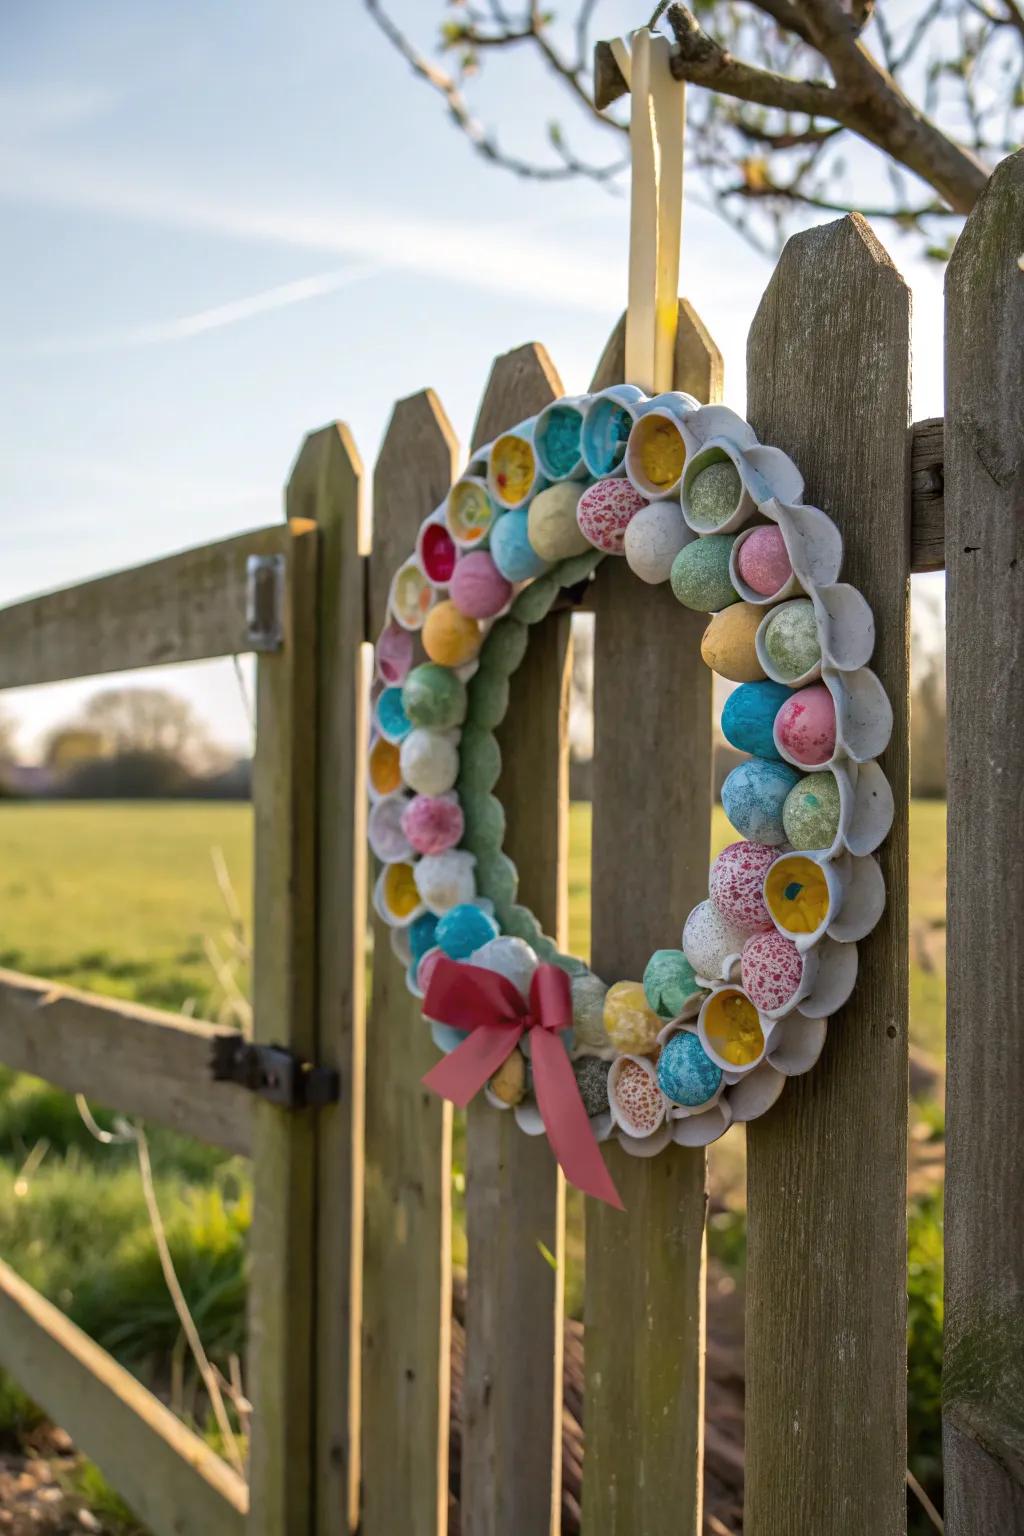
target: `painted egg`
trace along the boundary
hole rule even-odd
[[[483,908],[471,903],[462,903],[448,909],[439,920],[436,935],[436,942],[449,958],[456,960],[466,960],[474,952],[499,934],[498,924]]]
[[[459,790],[489,792],[497,782],[501,771],[501,756],[499,744],[491,731],[470,725],[462,732],[459,755]]]
[[[468,688],[467,718],[470,724],[485,730],[492,731],[500,725],[508,709],[509,697],[509,679],[489,665],[482,665],[470,682]]]
[[[799,599],[784,604],[772,612],[766,624],[762,639],[765,653],[779,678],[789,681],[796,681],[821,663],[821,651],[816,618],[810,599]]]
[[[578,504],[577,519],[579,528],[589,544],[607,553],[622,554],[626,529],[630,521],[647,502],[625,479],[600,479],[583,492]]]
[[[458,668],[475,659],[480,649],[482,639],[478,622],[461,611],[453,600],[447,599],[435,605],[428,614],[423,627],[422,641],[425,652],[431,661],[447,668]]]
[[[773,735],[775,718],[780,708],[792,695],[792,690],[777,682],[764,680],[744,683],[732,691],[724,704],[721,717],[721,730],[727,741],[738,750],[768,760],[781,760]]]
[[[407,862],[395,862],[384,867],[377,888],[377,910],[387,923],[408,924],[422,909],[422,902],[415,880],[415,867]]]
[[[775,930],[753,936],[743,948],[741,971],[743,986],[754,1005],[763,1012],[770,1013],[785,1008],[798,993],[803,975],[803,960],[794,943]]]
[[[425,993],[429,985],[434,972],[444,953],[439,947],[435,946],[428,950],[418,962],[416,970],[416,983],[421,993]]]
[[[378,675],[387,684],[401,684],[411,667],[414,653],[414,643],[411,633],[391,622],[383,630],[377,640],[375,650],[375,659]]]
[[[406,678],[402,688],[402,702],[407,716],[413,726],[444,730],[461,724],[465,717],[467,700],[465,686],[452,671],[435,663],[425,663],[414,668]]]
[[[634,419],[630,411],[612,397],[605,397],[595,401],[589,408],[584,421],[582,443],[588,466],[592,473],[598,476],[608,476],[622,463]]]
[[[702,1009],[698,1031],[709,1054],[727,1067],[747,1068],[755,1064],[764,1053],[765,1039],[758,1013],[752,1002],[739,990],[723,989],[711,995]]]
[[[547,408],[538,419],[535,435],[535,448],[543,470],[551,479],[560,480],[572,474],[579,464],[581,456],[582,413],[574,406],[560,402]]]
[[[656,1038],[661,1026],[661,1021],[648,1004],[642,983],[623,980],[610,986],[604,1000],[604,1026],[607,1037],[619,1051],[646,1054],[656,1049]]]
[[[419,536],[419,555],[425,574],[433,584],[441,586],[447,585],[454,571],[456,562],[456,548],[453,540],[445,525],[437,520],[424,525]]]
[[[414,876],[416,887],[425,906],[439,916],[461,903],[471,903],[476,896],[475,871],[476,860],[472,854],[458,850],[448,850],[440,854],[424,856],[414,865]]]
[[[449,495],[446,512],[448,527],[456,543],[461,547],[469,548],[479,544],[486,536],[496,515],[495,508],[483,479],[466,477],[455,484]]]
[[[801,778],[787,796],[783,809],[783,822],[787,839],[797,850],[822,850],[831,848],[839,832],[841,814],[840,791],[835,775],[830,771],[821,771]]]
[[[537,477],[537,463],[533,447],[527,439],[514,433],[507,433],[498,437],[492,446],[489,463],[489,484],[498,501],[507,507],[518,508],[529,494]]]
[[[402,831],[415,851],[425,855],[443,852],[459,843],[464,833],[464,816],[458,797],[452,793],[438,795],[417,795],[405,804],[401,820]]]
[[[686,494],[691,520],[703,528],[719,527],[736,511],[742,495],[742,481],[734,464],[725,457],[709,463],[688,480]]]
[[[722,1080],[722,1070],[707,1055],[697,1035],[688,1031],[680,1031],[667,1041],[658,1060],[657,1077],[662,1093],[675,1104],[692,1108],[705,1104],[716,1095]]]
[[[633,427],[627,448],[627,473],[631,473],[651,494],[666,495],[676,487],[682,475],[686,457],[686,448],[677,422],[668,415],[655,411],[641,417]]]
[[[777,743],[786,755],[801,765],[816,766],[829,761],[834,756],[836,745],[836,718],[834,701],[827,687],[819,683],[800,690],[781,708],[776,718],[775,729]]]
[[[395,620],[404,629],[412,631],[420,629],[435,597],[435,590],[415,560],[409,560],[397,571],[392,582],[390,594],[390,609]]]
[[[740,764],[730,772],[722,786],[721,801],[725,813],[733,827],[744,837],[756,843],[777,847],[788,840],[784,824],[784,803],[797,781],[798,771],[784,763],[754,759]]]
[[[749,932],[770,928],[771,920],[763,899],[762,890],[765,877],[769,869],[779,855],[776,848],[749,841],[738,841],[725,848],[712,863],[709,881],[709,896],[726,919]]]
[[[739,576],[757,595],[769,597],[779,591],[789,581],[793,574],[782,531],[775,525],[756,528],[750,532],[738,549],[736,563]]]
[[[761,610],[750,604],[739,602],[714,615],[703,635],[701,643],[701,653],[706,665],[720,676],[732,681],[743,683],[761,680],[766,676],[757,656],[755,638],[761,618]]]
[[[467,554],[458,562],[449,585],[450,597],[460,612],[472,619],[488,619],[502,611],[511,600],[513,587],[498,570],[490,554],[480,549]]]
[[[402,701],[402,689],[397,686],[390,686],[382,691],[377,700],[375,711],[378,728],[382,736],[392,742],[400,742],[413,726],[406,714]]]
[[[457,745],[450,735],[417,727],[403,741],[400,751],[401,776],[410,789],[423,795],[441,795],[452,789],[459,774],[459,753]]]
[[[609,1107],[608,1080],[611,1065],[610,1061],[592,1056],[583,1056],[573,1062],[573,1070],[580,1096],[589,1118],[608,1112]]]
[[[739,955],[751,931],[726,919],[711,900],[707,899],[695,907],[686,919],[682,936],[682,949],[698,976],[714,980],[722,975],[726,961],[730,956]]]
[[[528,626],[519,619],[507,614],[497,621],[489,632],[484,649],[484,661],[487,667],[507,677],[515,672],[525,656],[529,639]]]
[[[425,912],[412,923],[408,929],[411,959],[416,965],[426,952],[436,946],[436,932],[439,920],[433,913]]]
[[[627,1134],[640,1138],[651,1135],[663,1123],[667,1105],[658,1085],[654,1069],[648,1064],[621,1058],[614,1065],[609,1075],[609,1095],[618,1121]]]
[[[673,595],[685,606],[699,612],[716,613],[740,602],[740,597],[731,583],[729,564],[735,535],[712,535],[695,539],[682,548],[672,563],[670,578]]]
[[[521,1102],[525,1096],[527,1083],[527,1068],[525,1058],[518,1049],[513,1049],[489,1082],[491,1092],[502,1104],[513,1106]]]
[[[577,507],[584,488],[580,483],[563,481],[540,492],[533,498],[528,511],[528,530],[529,540],[536,554],[546,561],[553,562],[584,552],[590,547],[577,522]]]
[[[774,922],[783,932],[793,934],[812,934],[817,932],[825,921],[831,904],[831,895],[824,870],[817,862],[801,854],[784,855],[769,872],[765,882],[764,893],[766,905]]]
[[[368,770],[370,786],[378,796],[390,795],[401,787],[403,774],[400,764],[400,754],[398,746],[382,738],[378,738],[372,745],[369,753]]]
[[[404,795],[396,794],[383,799],[370,808],[368,820],[368,840],[372,851],[377,858],[386,863],[409,860],[413,852],[413,847],[403,831],[402,820],[404,811],[408,803]]]
[[[530,580],[542,574],[547,568],[546,563],[533,548],[529,539],[528,516],[526,508],[504,513],[494,524],[491,532],[490,547],[493,560],[499,571],[509,582],[516,583]]]
[[[470,963],[503,976],[515,986],[524,999],[528,999],[532,978],[538,966],[537,954],[523,939],[505,935],[492,939],[470,955]]]
[[[668,501],[656,501],[640,508],[628,524],[624,538],[624,554],[630,569],[641,579],[650,584],[659,584],[669,580],[676,555],[696,537],[687,526],[678,503]]]
[[[664,1020],[680,1017],[687,1003],[701,991],[696,981],[693,967],[681,950],[659,949],[652,956],[645,970],[643,984],[646,998],[651,1008]]]
[[[604,1025],[604,1002],[609,988],[602,980],[591,972],[587,971],[571,979],[571,987],[574,1035],[578,1046],[595,1050],[606,1050],[610,1044]]]

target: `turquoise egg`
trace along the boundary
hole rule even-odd
[[[524,508],[506,512],[492,527],[490,538],[490,554],[502,576],[512,583],[530,580],[547,570],[547,564],[533,549],[528,537],[528,511]]]
[[[788,839],[782,816],[786,799],[799,781],[799,771],[782,762],[766,761],[756,758],[740,764],[730,772],[723,784],[721,794],[722,806],[732,826],[746,839],[773,847],[779,846]]]
[[[414,921],[408,930],[413,972],[425,953],[437,945],[436,932],[439,920],[433,913],[426,912]]]
[[[653,954],[644,972],[643,985],[648,1004],[662,1019],[669,1020],[679,1016],[688,999],[699,991],[693,968],[681,950],[660,949]]]
[[[412,730],[412,724],[407,715],[402,702],[402,688],[398,686],[391,686],[384,689],[377,700],[376,713],[381,733],[386,739],[398,743]]]
[[[707,1055],[696,1034],[684,1031],[676,1034],[665,1044],[658,1061],[657,1074],[659,1086],[667,1098],[679,1105],[694,1108],[708,1102],[717,1091],[722,1078],[722,1071]]]
[[[727,741],[738,750],[763,759],[782,761],[773,739],[773,727],[777,713],[792,695],[794,691],[781,684],[769,680],[741,684],[729,696],[723,708],[721,719],[721,730]]]
[[[436,932],[436,943],[450,959],[465,960],[477,949],[499,935],[498,923],[482,908],[470,903],[462,903],[449,908],[439,920]]]

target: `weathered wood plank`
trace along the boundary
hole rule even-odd
[[[911,461],[911,570],[916,573],[943,569],[945,561],[944,534],[944,424],[942,417],[927,419],[914,423],[912,430]]]
[[[257,738],[254,771],[255,853],[254,940],[254,1038],[261,1043],[278,1043],[311,1059],[316,1055],[316,668],[317,530],[312,522],[290,522],[282,651],[260,656],[257,669]],[[249,1364],[254,1410],[251,1464],[252,1511],[247,1536],[307,1536],[311,1526],[313,1445],[312,1370],[315,1252],[315,1115],[296,1114],[258,1098],[253,1103],[254,1217],[251,1245],[251,1307]]]
[[[844,578],[862,590],[873,608],[878,634],[873,665],[887,688],[895,718],[892,742],[881,760],[895,795],[896,823],[880,854],[887,890],[887,913],[862,947],[855,998],[832,1023],[824,1056],[812,1073],[790,1082],[774,1111],[748,1126],[747,1409],[746,1536],[787,1536],[805,1530],[819,1536],[895,1536],[906,1527],[906,1234],[908,794],[909,292],[865,221],[854,216],[791,238],[758,309],[748,343],[748,415],[760,438],[791,453],[806,478],[807,498],[833,515],[844,535]]]
[[[407,993],[403,969],[391,952],[387,926],[373,920],[374,968],[367,1037],[365,1154],[366,1158],[362,1434],[363,1490],[362,1536],[438,1536],[446,1529],[449,1400],[451,1108],[419,1083],[437,1055],[417,1001]],[[442,500],[454,473],[456,445],[448,420],[431,390],[397,403],[374,471],[374,523],[369,596],[370,634],[375,636],[385,621],[388,589],[393,572],[413,548],[420,521]]]
[[[0,609],[0,689],[17,687],[242,653],[250,649],[246,625],[246,568],[248,556],[279,553],[285,548],[285,530],[278,524],[34,598]]]
[[[317,843],[318,854],[317,967],[317,1061],[338,1070],[343,1088],[339,1102],[316,1116],[317,1198],[316,1289],[314,1364],[315,1378],[314,1529],[318,1536],[345,1536],[358,1527],[359,1514],[361,1317],[363,1218],[363,1140],[366,984],[366,761],[368,680],[361,645],[365,632],[365,554],[369,532],[362,506],[362,463],[346,426],[337,422],[307,437],[290,476],[287,493],[288,515],[313,518],[319,528]]]
[[[1024,715],[1019,707],[1024,600],[1024,285],[1017,258],[1024,249],[1024,151],[999,166],[958,241],[946,277],[947,670],[949,694],[948,1033],[946,1118],[944,1439],[947,1531],[953,1536],[1024,1530],[1024,1141],[1019,1130],[1024,1088],[1024,885],[1019,868],[1024,826]]]
[[[478,1099],[467,1109],[466,1221],[469,1256],[466,1319],[466,1359],[462,1393],[461,1516],[465,1536],[544,1536],[559,1529],[561,1498],[561,1434],[564,1182],[545,1138],[525,1137],[512,1118]],[[569,616],[552,616],[532,634],[527,656],[513,678],[506,726],[501,730],[502,772],[497,791],[508,817],[505,847],[520,869],[520,899],[532,909],[549,935],[565,943],[567,909]],[[545,351],[529,345],[498,358],[493,365],[473,437],[473,448],[536,412],[564,391]],[[554,1269],[542,1253],[541,1244],[557,1261]]]
[[[635,1159],[610,1146],[607,1157],[627,1212],[623,1215],[591,1201],[587,1209],[586,1300],[586,1380],[583,1520],[588,1536],[696,1535],[701,1529],[704,1348],[704,1272],[705,1152],[674,1147],[652,1160]],[[650,588],[637,581],[622,561],[608,560],[596,586],[592,896],[592,965],[605,980],[639,979],[654,948],[675,945],[689,908],[706,895],[710,837],[711,679],[698,650],[706,618],[682,609],[666,587]],[[721,385],[721,358],[690,307],[681,303],[676,383],[703,400],[716,398]],[[606,349],[593,387],[622,378],[623,360]]]
[[[29,1286],[4,1263],[0,1262],[0,1363],[97,1464],[153,1536],[181,1536],[187,1532],[209,1532],[211,1536],[247,1536],[248,1493],[244,1481],[139,1382],[47,1300]]]
[[[95,1104],[135,1115],[237,1153],[250,1153],[252,1096],[238,1086],[211,1080],[211,1060],[216,1040],[237,1038],[237,1031],[119,1000],[109,999],[15,972],[0,970],[0,1061],[15,1070],[32,1074],[72,1093],[82,1093]]]

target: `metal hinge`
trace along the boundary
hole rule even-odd
[[[253,1044],[238,1036],[215,1037],[211,1062],[212,1079],[237,1084],[277,1105],[290,1109],[316,1108],[336,1102],[340,1095],[340,1077],[336,1070],[315,1065],[282,1047]]]
[[[282,554],[268,555],[250,555],[247,560],[246,624],[248,641],[252,651],[263,652],[274,651],[280,648],[283,640],[283,599],[285,575],[285,559]]]

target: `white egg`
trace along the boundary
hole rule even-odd
[[[417,890],[425,906],[436,915],[440,915],[455,905],[472,902],[476,894],[475,874],[476,856],[462,850],[448,850],[442,853],[424,856],[414,865],[414,878]]]
[[[725,962],[728,957],[740,954],[750,931],[737,926],[724,917],[709,898],[696,906],[687,917],[682,934],[682,948],[685,956],[699,976],[712,980],[724,977]]]
[[[468,963],[504,976],[515,985],[524,999],[528,999],[531,981],[539,963],[536,953],[525,940],[512,936],[501,936],[490,940],[470,955]]]
[[[686,525],[679,503],[670,501],[656,501],[638,510],[625,530],[624,551],[627,564],[636,575],[649,584],[658,584],[668,581],[674,559],[681,549],[697,537]]]
[[[449,732],[441,732],[418,726],[402,742],[400,753],[400,768],[403,779],[407,786],[420,794],[438,795],[445,793],[454,787],[459,772],[459,758],[456,734]]]

